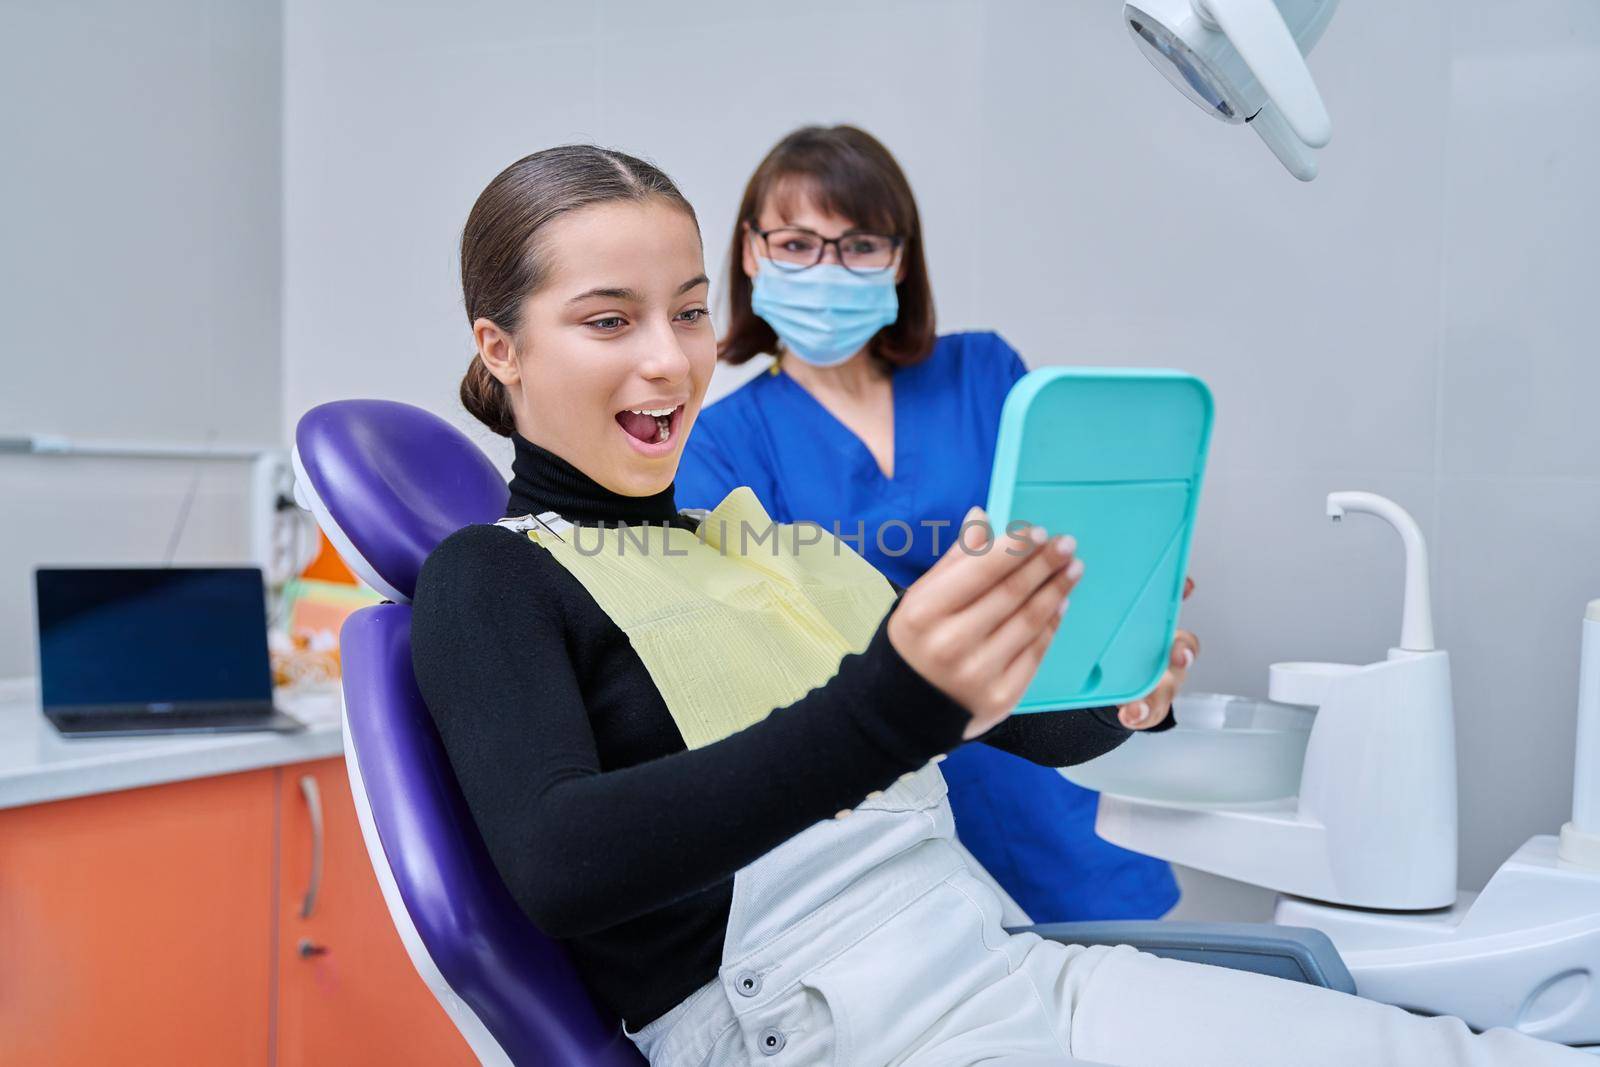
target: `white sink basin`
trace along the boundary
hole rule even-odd
[[[1089,762],[1060,770],[1065,777],[1084,788],[1150,801],[1178,804],[1250,803],[1277,800],[1298,793],[1305,750],[1316,712],[1312,708],[1219,694],[1183,694],[1175,702],[1176,727],[1160,733],[1137,733],[1116,749]]]

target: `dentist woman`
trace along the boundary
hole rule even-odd
[[[838,126],[797,129],[774,146],[747,182],[728,260],[730,322],[718,349],[721,361],[738,365],[763,352],[778,356],[771,369],[705,410],[679,469],[678,500],[686,505],[711,507],[736,486],[750,486],[778,521],[814,521],[838,533],[895,583],[907,587],[932,566],[967,509],[986,500],[1002,404],[1011,386],[1027,370],[1017,353],[993,332],[938,335],[917,206],[908,181],[887,148],[861,129]],[[1176,903],[1179,893],[1168,863],[1110,845],[1094,834],[1098,795],[1066,780],[1054,770],[984,745],[956,751],[943,767],[961,841],[1035,922],[1160,917]],[[1199,647],[1193,634],[1178,632],[1168,674],[1146,699],[1119,709],[1096,709],[1089,720],[1109,735],[1167,726],[1170,703]]]

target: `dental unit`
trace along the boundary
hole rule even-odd
[[[1395,528],[1405,548],[1405,590],[1400,641],[1381,662],[1364,665],[1290,661],[1269,666],[1268,703],[1221,697],[1189,698],[1202,714],[1186,716],[1181,697],[1178,729],[1163,737],[1137,737],[1107,756],[1062,772],[1086,787],[1103,788],[1096,832],[1111,842],[1200,870],[1276,890],[1275,922],[1324,931],[1340,950],[1361,995],[1423,1013],[1457,1015],[1475,1028],[1506,1027],[1572,1046],[1600,1046],[1600,650],[1600,599],[1589,603],[1584,618],[1573,816],[1557,835],[1535,835],[1506,860],[1479,893],[1458,890],[1455,734],[1448,653],[1433,647],[1426,540],[1410,515],[1395,502],[1368,492],[1336,492],[1327,497],[1327,514],[1336,522],[1351,514],[1371,514]],[[1227,741],[1234,761],[1222,786],[1211,747]],[[1304,738],[1303,762],[1295,773],[1298,738]]]

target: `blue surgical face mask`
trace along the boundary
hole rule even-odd
[[[820,367],[840,364],[864,347],[879,330],[899,317],[894,268],[864,273],[854,273],[837,264],[822,263],[800,271],[788,271],[761,257],[753,288],[752,310],[772,327],[787,350],[806,362]]]

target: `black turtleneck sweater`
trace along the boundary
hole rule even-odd
[[[801,831],[961,744],[968,713],[905,664],[880,626],[865,652],[845,657],[834,679],[754,725],[703,748],[687,751],[661,696],[628,639],[570,573],[530,538],[490,524],[463,528],[438,547],[421,570],[414,602],[413,660],[417,680],[489,853],[519,906],[544,932],[565,942],[579,971],[599,999],[637,1030],[717,976],[735,871]],[[689,522],[676,513],[671,487],[652,498],[629,498],[609,492],[556,455],[517,437],[508,516],[554,511],[575,524]],[[1111,709],[1011,717],[982,741],[1051,767],[1075,764],[1108,751],[1128,736]]]

